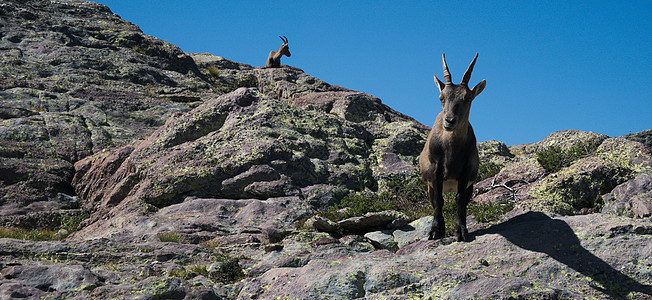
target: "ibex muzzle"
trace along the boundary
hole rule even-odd
[[[450,72],[446,63],[445,55],[442,56],[444,83],[434,76],[435,82],[440,92],[439,98],[442,104],[442,111],[438,114],[419,159],[419,165],[422,178],[428,183],[428,197],[434,209],[434,218],[428,239],[436,239],[443,238],[445,234],[445,226],[442,212],[443,204],[443,192],[457,192],[456,198],[457,214],[455,232],[458,241],[468,241],[468,232],[466,226],[466,210],[471,198],[473,189],[473,183],[477,176],[479,165],[479,159],[475,136],[469,120],[470,107],[474,98],[481,93],[487,82],[483,80],[471,90],[468,85],[478,55],[477,53],[466,71],[459,85],[453,84]]]

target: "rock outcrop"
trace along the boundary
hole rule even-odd
[[[16,226],[27,230],[23,237],[43,229],[57,230],[61,241],[34,241],[0,238],[0,299],[28,298],[249,299],[299,298],[304,299],[424,299],[539,299],[611,298],[652,299],[652,229],[650,225],[652,162],[648,131],[615,138],[573,130],[555,132],[539,142],[509,147],[500,141],[479,142],[482,180],[475,185],[474,205],[502,205],[515,208],[504,215],[485,220],[467,217],[472,241],[458,244],[452,237],[436,241],[424,241],[433,219],[395,211],[372,211],[332,221],[317,213],[374,192],[381,201],[420,202],[426,193],[406,193],[410,199],[395,199],[391,192],[417,183],[416,162],[429,128],[387,106],[372,95],[329,84],[292,66],[271,69],[249,66],[207,53],[187,54],[175,46],[142,33],[137,26],[122,20],[105,6],[82,0],[4,1],[0,8],[0,236]],[[566,159],[559,170],[551,171],[540,163],[539,155],[550,148],[581,154]],[[79,228],[69,227],[73,220],[85,218]]]
[[[0,224],[9,226],[38,227],[37,219],[44,216],[55,220],[57,215],[70,215],[69,209],[78,209],[70,183],[75,171],[73,165],[76,161],[107,148],[123,145],[137,138],[145,137],[175,113],[187,111],[199,101],[201,95],[219,93],[205,80],[192,59],[177,47],[142,33],[137,26],[122,20],[105,6],[87,1],[34,1],[5,1],[0,8],[0,98],[0,209]]]
[[[304,204],[313,203],[313,210],[333,199],[323,197],[319,190],[346,192],[378,189],[384,178],[410,177],[414,175],[414,163],[419,151],[402,143],[415,143],[425,137],[418,123],[404,121],[388,122],[383,120],[372,133],[362,124],[349,121],[322,111],[302,109],[265,96],[256,89],[240,88],[233,92],[207,101],[190,112],[172,118],[148,138],[116,149],[88,157],[76,163],[76,174],[73,182],[83,208],[95,214],[89,219],[93,221],[128,212],[148,204],[157,209],[181,202],[188,197],[208,197],[230,199],[266,199],[295,196]],[[95,238],[99,231],[92,226],[78,235]],[[382,167],[391,162],[392,168]],[[390,127],[382,130],[381,124]]]

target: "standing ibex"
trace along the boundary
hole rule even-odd
[[[281,37],[279,36],[282,40],[284,42],[276,52],[274,51],[270,51],[270,52],[267,59],[266,66],[268,68],[279,68],[280,66],[280,62],[282,55],[286,55],[288,57],[292,56],[289,50],[288,41],[286,37],[285,36]]]
[[[445,83],[441,82],[435,74],[434,79],[440,93],[439,98],[442,104],[443,110],[438,114],[419,159],[419,165],[422,178],[428,183],[428,197],[434,209],[434,218],[428,239],[439,239],[445,236],[445,226],[442,211],[444,200],[441,192],[457,192],[455,199],[457,207],[455,234],[458,241],[467,241],[466,210],[472,196],[473,182],[476,178],[479,166],[479,159],[475,136],[469,120],[469,114],[472,100],[485,89],[486,81],[482,81],[472,89],[467,88],[478,55],[477,53],[466,71],[460,84],[456,85],[452,83],[451,76],[443,54],[442,60]]]

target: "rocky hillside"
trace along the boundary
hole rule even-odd
[[[100,4],[78,0],[0,2],[0,191],[0,298],[193,299],[373,299],[438,298],[535,299],[619,298],[652,299],[652,159],[648,131],[617,138],[571,130],[553,133],[540,142],[509,147],[498,141],[479,142],[483,179],[477,183],[473,200],[480,213],[469,215],[472,242],[424,241],[431,219],[414,212],[427,201],[415,165],[429,128],[387,106],[374,96],[329,84],[290,66],[274,69],[248,66],[206,53],[189,54],[168,43],[147,35]]]

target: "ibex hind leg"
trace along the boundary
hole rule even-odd
[[[441,189],[437,190],[429,185],[428,188],[428,196],[434,210],[432,226],[428,237],[431,241],[432,240],[440,239],[445,237],[445,224],[442,209],[443,211],[443,203],[444,201],[441,193]]]

